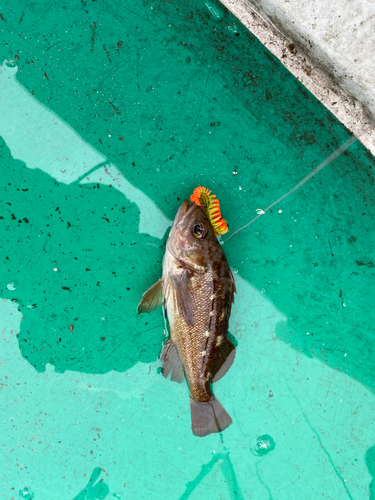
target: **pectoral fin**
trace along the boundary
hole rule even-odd
[[[215,382],[217,381],[225,375],[231,366],[234,360],[236,351],[235,347],[231,341],[227,337],[223,344],[220,352],[216,362],[214,368],[212,376],[212,381]]]
[[[169,339],[168,339],[164,346],[160,356],[160,358],[163,362],[163,371],[162,373],[165,378],[167,378],[171,370],[172,371],[171,380],[180,383],[184,382],[184,371],[183,366],[178,355],[175,344]]]
[[[161,306],[162,306],[163,302],[163,279],[161,278],[150,288],[144,293],[140,302],[137,310],[139,314],[145,312],[150,312],[156,309]]]
[[[169,286],[170,286],[176,311],[179,311],[185,320],[188,325],[194,325],[194,314],[195,304],[194,291],[190,279],[174,279],[170,281]]]

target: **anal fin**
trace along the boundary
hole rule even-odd
[[[145,312],[150,312],[156,309],[161,306],[162,306],[163,302],[163,284],[164,280],[161,278],[151,287],[144,293],[138,306],[138,314]]]
[[[183,366],[180,360],[175,344],[169,338],[164,345],[160,358],[163,362],[163,367],[162,374],[166,379],[171,371],[171,380],[180,383],[184,382],[184,371]]]
[[[217,381],[225,375],[233,363],[235,356],[236,351],[235,347],[231,341],[227,337],[221,348],[219,355],[215,364],[212,376],[212,381],[215,382]]]

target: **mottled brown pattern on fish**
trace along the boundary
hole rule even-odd
[[[211,379],[216,360],[227,334],[230,313],[233,293],[233,286],[227,261],[225,256],[220,246],[210,245],[206,264],[208,268],[205,274],[186,269],[184,279],[189,279],[194,290],[195,308],[194,325],[189,325],[182,315],[169,317],[171,338],[176,345],[181,360],[183,364],[188,381],[192,397],[198,401],[209,401],[212,397],[210,386]],[[171,284],[173,289],[173,277],[169,277],[166,282],[166,289]],[[170,284],[168,280],[172,280]]]
[[[170,338],[165,343],[161,356],[163,363],[163,376],[168,377],[170,373],[172,381],[183,382],[185,373],[189,386],[192,429],[194,434],[202,437],[225,429],[232,423],[232,419],[220,403],[213,397],[210,386],[211,382],[221,378],[232,364],[235,356],[235,348],[227,338],[228,325],[235,288],[234,280],[223,251],[214,233],[212,226],[201,208],[195,205],[190,205],[185,199],[176,215],[167,243],[163,264],[163,277],[144,293],[138,308],[138,312],[149,312],[162,305],[165,307],[170,327]]]

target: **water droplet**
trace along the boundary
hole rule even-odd
[[[243,187],[239,186],[239,190],[242,190],[242,188]]]
[[[11,291],[15,290],[17,288],[14,286],[14,282],[13,282],[9,284],[7,284],[7,289]]]
[[[256,210],[257,214],[262,215],[260,214],[265,214],[265,211],[259,208],[257,209]]]
[[[266,434],[266,435],[259,436],[256,441],[255,449],[250,449],[251,452],[255,455],[261,456],[265,456],[267,454],[271,451],[275,449],[275,443],[272,437],[271,436]]]
[[[228,26],[228,30],[232,32],[233,33],[237,33],[238,31],[235,26]]]
[[[15,61],[13,60],[9,60],[4,61],[6,66],[9,68],[17,68],[17,65]]]
[[[26,499],[33,499],[34,497],[34,492],[30,489],[32,488],[24,487],[23,489],[19,491],[19,496]]]
[[[282,210],[278,210],[278,213],[282,213]]]
[[[238,171],[234,170],[232,173],[233,175],[237,175],[238,173]]]

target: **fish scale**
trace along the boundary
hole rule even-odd
[[[222,302],[220,294],[223,289],[218,282],[214,282],[208,272],[208,276],[202,279],[205,285],[197,287],[196,300],[198,302],[197,311],[198,312],[195,324],[191,326],[186,323],[182,315],[179,316],[175,324],[170,324],[171,338],[175,342],[185,369],[191,393],[194,399],[201,401],[209,401],[212,396],[210,388],[210,374],[212,374],[214,366],[220,346],[216,346],[217,337],[227,333],[223,329],[223,321],[219,321],[218,311]],[[216,295],[216,299],[211,300],[212,294]],[[215,312],[213,316],[209,315],[211,311]],[[209,338],[204,334],[209,331]],[[213,302],[215,307],[211,307]],[[204,350],[206,354],[202,356]]]

